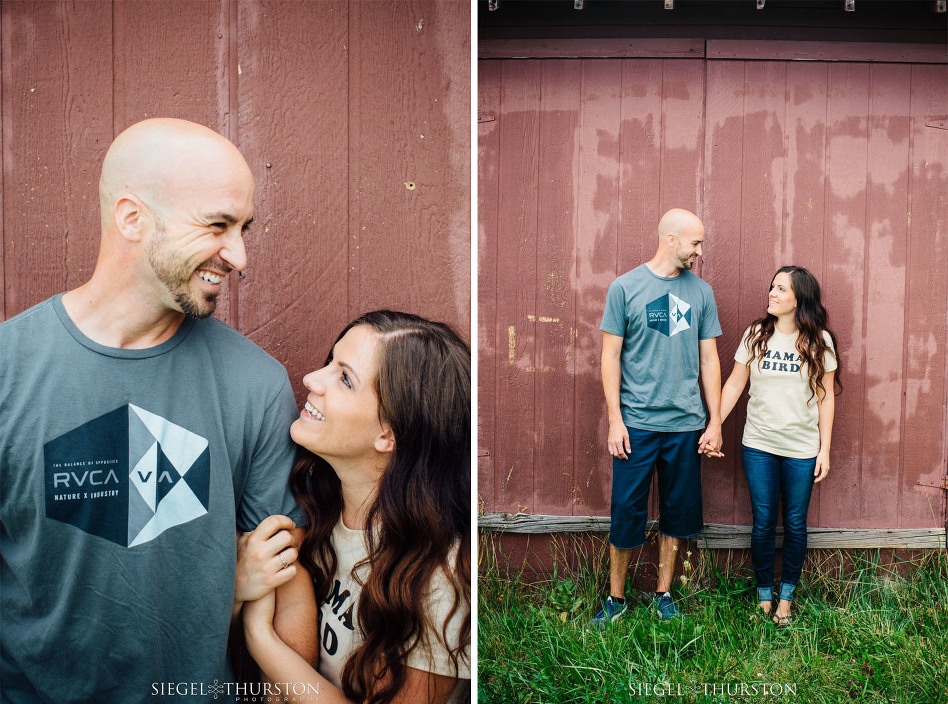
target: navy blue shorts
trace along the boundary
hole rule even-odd
[[[696,535],[703,529],[703,519],[698,441],[704,431],[672,432],[645,431],[627,426],[631,450],[627,459],[613,458],[610,543],[618,549],[631,549],[644,545],[648,508],[648,500],[653,467],[657,469],[659,501],[659,532],[670,537],[687,538]]]

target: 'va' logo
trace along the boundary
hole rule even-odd
[[[44,444],[46,517],[77,527],[87,533],[130,547],[150,541],[168,529],[195,519],[207,513],[209,504],[210,465],[207,440],[161,417],[131,404],[126,404]]]
[[[669,293],[654,300],[646,306],[647,326],[670,337],[690,328],[691,318],[691,306],[681,299]]]

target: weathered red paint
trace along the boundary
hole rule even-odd
[[[600,322],[605,291],[612,278],[651,257],[655,246],[655,227],[662,211],[675,205],[696,210],[707,225],[705,256],[698,273],[714,287],[724,334],[717,340],[725,379],[743,328],[764,310],[766,290],[775,269],[790,262],[808,267],[818,277],[841,346],[844,393],[838,398],[831,475],[813,494],[811,526],[866,528],[941,527],[945,520],[945,492],[915,484],[940,482],[948,469],[948,299],[944,266],[948,254],[948,132],[925,124],[948,116],[948,71],[945,64],[623,58],[480,60],[480,153],[479,492],[482,510],[577,515],[608,515],[611,464],[605,448],[606,419],[599,374]],[[743,404],[725,426],[726,459],[704,462],[705,520],[714,523],[750,524],[749,499],[739,460]]]
[[[83,283],[92,272],[98,248],[97,179],[102,156],[116,133],[145,117],[174,116],[201,122],[233,139],[246,155],[256,181],[255,223],[246,240],[250,265],[224,296],[218,315],[284,362],[297,389],[301,377],[323,361],[334,336],[354,315],[378,307],[401,308],[450,323],[470,339],[470,8],[468,2],[347,0],[321,2],[165,0],[108,3],[88,0],[76,2],[4,2],[0,8],[2,44],[2,298],[0,316],[7,318],[56,293]]]

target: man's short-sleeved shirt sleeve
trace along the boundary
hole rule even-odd
[[[600,330],[622,338],[620,400],[624,422],[630,426],[645,430],[681,432],[703,429],[706,417],[698,385],[700,365],[699,341],[717,337],[722,333],[710,285],[685,269],[675,278],[658,277],[644,264],[614,280],[609,287]]]

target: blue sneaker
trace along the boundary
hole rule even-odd
[[[652,608],[662,621],[669,621],[683,618],[671,597],[670,593],[666,593],[659,597],[653,597],[652,602]]]
[[[606,600],[601,600],[601,608],[590,623],[591,627],[602,630],[622,616],[627,610],[627,604],[615,602],[610,595]]]

